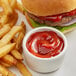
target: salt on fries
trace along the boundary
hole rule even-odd
[[[2,9],[4,10],[0,12],[0,75],[3,76],[16,76],[15,74],[8,70],[8,68],[12,67],[13,66],[14,66],[21,72],[22,76],[31,76],[31,73],[27,70],[26,66],[22,63],[23,58],[22,53],[22,41],[24,36],[26,32],[26,28],[24,22],[22,22],[19,26],[15,25],[17,21],[18,17],[18,13],[15,11],[17,10],[21,12],[22,13],[24,13],[24,10],[22,5],[20,4],[15,0],[0,0],[0,7],[4,8]]]

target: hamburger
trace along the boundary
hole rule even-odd
[[[67,32],[72,31],[76,26],[76,0],[22,0],[23,5],[25,10],[26,10],[26,18],[30,25],[34,28],[36,27],[47,26],[56,28],[62,32],[66,33]]]

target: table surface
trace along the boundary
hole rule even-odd
[[[26,64],[26,62],[24,59],[24,64],[25,64],[32,74],[32,76],[76,76],[76,58],[75,60],[76,56],[76,30],[75,30],[71,32],[66,34],[67,35],[65,35],[68,41],[68,45],[67,52],[65,56],[65,58],[63,64],[61,68],[55,72],[47,74],[42,74],[35,72],[29,68]],[[19,18],[17,24],[20,24],[22,20],[23,21],[24,21],[26,25],[27,29],[27,32],[31,30],[32,30],[28,23],[27,22],[25,16],[23,16],[20,12],[19,14]],[[9,69],[12,71],[18,76],[22,76],[18,71],[17,69],[13,67],[14,68]],[[19,1],[21,0],[17,0]]]

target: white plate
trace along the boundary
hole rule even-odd
[[[68,41],[68,47],[67,51],[64,62],[61,68],[57,71],[52,73],[46,74],[41,74],[33,71],[29,68],[28,67],[26,64],[26,61],[24,61],[24,63],[30,71],[32,74],[32,76],[76,76],[76,58],[75,60],[76,56],[76,30],[72,32],[67,34],[66,36]],[[22,21],[24,21],[27,27],[27,32],[31,30],[31,28],[27,22],[26,21],[25,16],[24,16],[21,14],[19,14],[19,19],[17,24],[18,24]],[[16,68],[11,68],[10,70],[14,72],[17,76],[22,76]],[[18,0],[19,2],[21,1],[19,0]]]

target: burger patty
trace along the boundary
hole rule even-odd
[[[65,24],[71,21],[76,18],[76,15],[64,17],[60,20],[62,21],[54,22],[46,20],[40,20],[39,18],[32,14],[28,13],[27,13],[29,17],[33,19],[35,21],[40,23],[41,24],[45,24],[51,26],[66,26],[63,24]],[[67,26],[69,26],[68,24]]]

